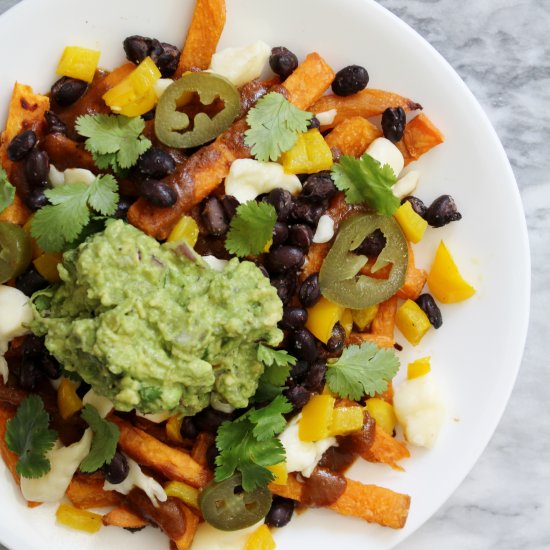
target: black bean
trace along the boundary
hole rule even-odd
[[[403,108],[400,106],[395,108],[386,108],[382,115],[381,122],[384,137],[394,143],[398,142],[402,138],[406,123],[406,114]]]
[[[275,207],[277,214],[277,221],[286,221],[290,213],[292,205],[292,196],[289,191],[281,188],[275,188],[263,200]]]
[[[155,206],[164,208],[173,206],[176,202],[178,197],[177,192],[174,187],[160,181],[152,179],[147,179],[140,185],[140,195],[146,200]]]
[[[336,354],[343,350],[345,342],[346,334],[345,330],[338,321],[334,326],[330,337],[326,344],[326,348],[328,352],[332,354]]]
[[[180,432],[183,438],[193,439],[197,437],[199,433],[199,431],[193,421],[193,417],[183,417],[181,425]]]
[[[307,308],[314,306],[318,302],[321,297],[321,292],[319,282],[319,273],[313,273],[306,278],[303,282],[300,288],[299,293],[299,298],[302,305]]]
[[[234,216],[236,212],[237,207],[239,206],[239,202],[234,196],[230,195],[226,195],[221,198],[222,205],[227,219],[229,223]]]
[[[131,197],[127,197],[121,196],[118,204],[117,209],[114,214],[115,219],[126,219],[128,211],[130,207],[134,201]]]
[[[159,148],[152,147],[140,156],[137,165],[138,168],[143,175],[156,179],[161,179],[172,173],[176,167],[176,163],[170,154]]]
[[[295,224],[290,227],[288,234],[288,244],[299,247],[306,252],[311,246],[314,234],[313,230],[308,225],[302,224]]]
[[[209,233],[214,236],[222,236],[227,232],[229,228],[221,201],[216,197],[209,197],[205,202],[201,213],[202,219]]]
[[[68,77],[63,77],[54,83],[51,89],[51,96],[56,103],[60,106],[67,106],[76,102],[86,91],[88,87],[88,83],[82,80]]]
[[[198,430],[210,433],[215,434],[218,428],[223,422],[232,418],[230,414],[225,413],[216,410],[211,407],[207,407],[194,416],[193,421]]]
[[[270,510],[265,518],[265,522],[268,526],[280,528],[288,524],[292,518],[295,506],[295,501],[284,497],[274,496]]]
[[[36,188],[29,193],[24,199],[24,201],[28,208],[33,211],[37,210],[42,207],[48,204],[48,200],[44,193],[44,189],[40,188]]]
[[[59,362],[50,354],[46,354],[42,359],[40,363],[40,367],[44,374],[49,378],[53,380],[59,379],[62,374],[62,368]]]
[[[44,338],[37,336],[33,334],[28,334],[24,339],[21,345],[21,352],[23,357],[34,358],[39,358],[48,352],[45,347]]]
[[[269,60],[269,63],[272,71],[284,80],[298,67],[298,61],[297,56],[285,47],[273,47],[271,53]]]
[[[20,388],[30,391],[35,390],[44,377],[38,366],[36,358],[32,357],[25,357],[21,363],[18,373],[18,380]]]
[[[285,223],[277,221],[274,226],[272,236],[272,246],[277,247],[283,244],[287,240],[289,233],[288,227]]]
[[[303,382],[308,372],[309,368],[309,364],[305,361],[296,361],[296,363],[292,366],[291,371],[291,377],[295,384],[298,384]]]
[[[420,308],[424,311],[428,318],[432,326],[437,329],[441,327],[443,322],[441,313],[440,309],[434,299],[430,294],[426,293],[421,295],[417,298],[416,302]]]
[[[275,274],[284,273],[290,271],[296,271],[301,268],[305,260],[304,252],[300,248],[292,246],[284,245],[271,250],[265,257],[265,266],[271,274]]]
[[[286,305],[291,299],[295,291],[296,287],[296,276],[293,274],[287,274],[275,277],[270,280],[272,286],[276,288],[279,299],[282,301],[283,305]]]
[[[409,195],[405,197],[401,200],[401,204],[408,202],[410,203],[412,208],[417,214],[423,218],[425,218],[427,210],[426,206],[422,200],[414,196]]]
[[[326,369],[327,369],[325,361],[321,360],[317,360],[311,364],[306,377],[304,386],[309,390],[315,393],[322,393],[325,381]]]
[[[83,381],[82,380],[76,390],[77,395],[82,399],[92,388],[91,385]]]
[[[149,55],[149,51],[151,39],[137,35],[133,35],[126,38],[123,42],[123,48],[128,60],[136,64],[140,63]]]
[[[32,130],[28,130],[18,134],[12,139],[7,148],[8,158],[12,161],[19,161],[26,157],[37,142],[37,138],[35,132]]]
[[[320,127],[320,123],[319,119],[315,116],[313,116],[308,123],[307,128],[308,130],[313,129],[319,129]]]
[[[303,327],[307,321],[308,315],[307,310],[299,307],[285,307],[283,310],[283,316],[279,324],[281,328],[288,330],[295,330]]]
[[[209,467],[211,471],[214,471],[216,464],[215,462],[216,458],[219,454],[219,452],[214,442],[208,448],[205,454],[206,463],[208,467]]]
[[[313,394],[308,390],[304,387],[300,385],[295,385],[290,388],[284,392],[284,394],[292,405],[294,410],[295,411],[299,411],[308,403],[311,398]]]
[[[289,338],[289,343],[292,356],[293,355],[298,359],[306,361],[314,361],[317,357],[319,352],[317,347],[317,343],[315,338],[309,330],[303,328],[292,332]]]
[[[425,217],[426,221],[433,227],[441,227],[455,221],[461,220],[462,216],[458,211],[457,206],[453,198],[449,195],[442,195],[434,200],[426,212]]]
[[[386,239],[383,233],[380,229],[376,229],[364,239],[362,243],[354,251],[355,254],[365,255],[369,257],[378,256],[382,251],[386,245]]]
[[[299,196],[293,200],[290,216],[291,221],[299,223],[306,223],[312,227],[316,227],[320,218],[326,210],[327,206],[326,204],[315,204],[306,197]]]
[[[103,471],[108,482],[115,485],[123,482],[127,477],[129,473],[129,465],[126,456],[120,452],[117,451],[110,463],[103,466]]]
[[[146,121],[153,120],[155,116],[156,110],[156,108],[154,108],[141,115],[142,119]]]
[[[154,60],[162,75],[165,78],[172,76],[177,68],[180,56],[180,51],[175,45],[163,42],[161,44],[163,52]]]
[[[46,279],[39,274],[32,264],[24,273],[23,273],[16,278],[15,287],[29,297],[36,292],[45,288],[51,284]]]
[[[49,134],[53,134],[57,133],[65,135],[67,134],[67,127],[65,123],[59,118],[57,114],[52,111],[46,111],[44,115],[46,123],[46,132]]]
[[[122,44],[128,60],[136,64],[141,63],[149,55],[159,69],[163,77],[168,77],[172,75],[176,69],[179,60],[180,52],[177,47],[167,43],[161,43],[156,39],[137,35],[133,35],[126,38]]]
[[[49,173],[49,158],[46,152],[34,148],[26,157],[24,166],[26,179],[31,187],[46,187]]]
[[[336,73],[335,79],[332,84],[332,89],[335,94],[341,96],[348,96],[363,90],[367,85],[369,81],[369,75],[367,71],[364,67],[356,65],[351,65],[345,67]]]
[[[337,190],[331,177],[329,172],[318,172],[320,173],[310,175],[305,182],[301,193],[301,197],[306,198],[317,203],[323,203],[330,200],[337,192]]]

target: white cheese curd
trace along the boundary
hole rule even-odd
[[[68,168],[64,171],[59,171],[52,163],[50,165],[48,177],[48,181],[51,187],[59,187],[66,184],[83,183],[87,185],[91,185],[95,181],[96,177],[90,170],[79,168]]]
[[[259,77],[267,63],[271,53],[271,48],[264,41],[258,41],[248,46],[242,47],[226,48],[213,55],[209,69],[211,71],[225,77],[238,87],[251,81]]]
[[[167,420],[171,415],[170,411],[165,411],[158,413],[143,413],[136,410],[136,416],[144,418],[154,423],[161,423]]]
[[[3,356],[8,349],[9,342],[16,337],[24,335],[29,332],[28,326],[33,319],[33,315],[31,306],[28,297],[17,289],[4,285],[0,285],[0,374],[6,384],[8,376],[8,366]]]
[[[124,481],[118,484],[111,484],[106,480],[102,489],[109,491],[116,491],[122,494],[126,495],[130,493],[132,489],[136,487],[144,491],[155,506],[158,506],[158,502],[165,502],[168,498],[162,486],[153,478],[144,474],[139,465],[132,459],[126,456],[129,468],[128,475]]]
[[[333,238],[334,234],[334,220],[329,216],[325,214],[320,217],[317,227],[316,231],[312,239],[314,243],[325,243],[329,241]]]
[[[335,437],[331,437],[325,438],[316,442],[304,442],[299,437],[299,422],[301,413],[291,420],[285,429],[279,436],[280,441],[285,449],[286,457],[286,465],[288,473],[298,471],[305,477],[310,477],[313,471],[327,449],[333,446],[337,446],[337,442]]]
[[[88,404],[94,406],[97,410],[99,415],[103,418],[107,416],[114,407],[112,401],[105,397],[97,394],[91,388],[84,396],[82,401],[84,406]]]
[[[64,185],[65,181],[64,172],[60,171],[52,164],[50,164],[49,168],[48,181],[51,187],[58,187]]]
[[[256,524],[247,528],[235,531],[223,531],[216,528],[205,522],[200,524],[193,540],[192,549],[195,550],[243,550],[249,536],[263,524],[263,520]]]
[[[392,187],[392,192],[397,198],[401,199],[413,193],[418,185],[419,177],[419,172],[412,170],[410,172],[398,179],[396,183]]]
[[[331,110],[321,112],[314,115],[318,119],[321,126],[332,124],[337,114],[337,110],[335,109],[329,109]]]
[[[154,85],[154,90],[157,97],[158,98],[160,98],[166,89],[174,82],[172,79],[166,78],[162,78],[158,80],[157,80]]]
[[[84,433],[81,440],[67,447],[62,446],[59,441],[53,449],[49,451],[46,455],[50,462],[51,466],[51,470],[45,475],[39,478],[31,479],[21,477],[21,490],[24,498],[30,501],[41,502],[56,502],[62,499],[68,487],[73,476],[84,459],[89,454],[93,437],[93,433],[90,427]]]
[[[295,175],[285,173],[282,165],[274,162],[261,162],[251,159],[237,159],[231,165],[229,173],[225,180],[225,188],[226,194],[233,195],[240,203],[244,203],[255,198],[261,194],[266,193],[276,188],[280,188],[285,189],[294,195],[298,194],[302,188],[299,178]]]
[[[442,393],[431,372],[420,377],[406,380],[397,386],[394,391],[394,408],[398,421],[402,425],[406,439],[412,444],[417,446],[431,448],[434,444],[445,419],[445,405]]]
[[[365,152],[378,161],[381,165],[388,164],[392,169],[397,179],[404,167],[404,157],[397,147],[388,139],[381,137],[375,139],[369,146]]]
[[[224,271],[225,267],[228,262],[227,260],[218,259],[218,258],[212,255],[202,256],[202,258],[209,267],[215,271],[222,272]]]

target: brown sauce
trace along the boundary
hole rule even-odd
[[[356,453],[361,454],[368,452],[373,444],[375,436],[375,422],[369,414],[365,411],[364,420],[364,425],[361,430],[347,436],[343,436],[343,439],[346,439],[355,450]]]
[[[345,436],[338,438],[338,446],[330,447],[324,454],[318,465],[322,467],[337,473],[342,474],[346,472],[356,460],[357,454],[351,441]]]
[[[324,468],[317,467],[309,478],[304,478],[301,499],[301,503],[309,507],[322,507],[329,506],[335,503],[345,491],[347,483],[346,479],[342,475]]]

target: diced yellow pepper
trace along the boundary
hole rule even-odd
[[[100,56],[100,51],[88,49],[76,46],[66,46],[56,70],[58,75],[69,77],[82,80],[91,83],[95,74]]]
[[[45,253],[38,244],[35,238],[30,235],[32,222],[34,215],[32,215],[22,228],[29,234],[31,243],[31,253],[33,260]]]
[[[369,414],[384,431],[393,436],[393,434],[397,421],[395,413],[392,405],[386,401],[380,398],[371,398],[366,401],[365,409]]]
[[[399,224],[403,232],[408,240],[414,243],[418,243],[422,238],[428,226],[428,222],[414,211],[409,201],[405,201],[394,213],[394,217]]]
[[[171,481],[163,488],[169,497],[175,497],[196,509],[199,509],[199,505],[198,501],[199,495],[199,490],[185,483],[177,481]]]
[[[169,439],[177,443],[182,443],[184,442],[183,438],[181,434],[181,428],[183,417],[180,415],[175,415],[170,417],[166,423],[166,432]]]
[[[351,310],[354,323],[360,331],[364,331],[372,322],[376,316],[378,312],[379,304],[375,304],[366,308],[357,310]]]
[[[189,246],[194,247],[198,239],[199,233],[199,228],[195,220],[190,216],[183,216],[174,227],[168,237],[168,242],[175,242],[185,240]]]
[[[76,508],[66,504],[61,504],[56,511],[56,517],[58,522],[68,527],[90,533],[95,533],[101,529],[102,525],[102,515]]]
[[[263,249],[263,251],[264,253],[268,253],[273,243],[273,239],[270,239],[265,245]]]
[[[306,328],[319,340],[326,344],[332,334],[333,326],[342,318],[345,308],[326,299],[322,296],[319,301],[312,307],[308,309],[308,319],[306,323]]]
[[[58,264],[62,261],[63,257],[62,253],[48,252],[41,255],[33,261],[34,266],[41,276],[45,278],[49,282],[53,284],[61,281],[57,268]]]
[[[139,116],[149,111],[156,105],[158,98],[154,89],[154,85],[161,77],[161,73],[150,57],[146,57],[131,73],[118,84],[106,92],[103,96],[105,103],[110,107],[113,112],[130,117]]]
[[[431,326],[430,322],[425,312],[413,301],[408,299],[401,305],[396,314],[396,324],[401,332],[412,345],[417,345],[429,329]]]
[[[244,550],[273,550],[276,548],[276,544],[269,529],[267,525],[263,524],[250,535],[247,540]]]
[[[82,409],[83,405],[82,401],[76,392],[76,387],[74,383],[68,379],[63,379],[60,384],[58,389],[57,396],[58,407],[61,417],[66,420]]]
[[[340,323],[344,329],[347,338],[351,334],[353,327],[353,321],[352,310],[348,309],[345,309],[341,317],[340,322]]]
[[[333,409],[332,416],[331,426],[329,431],[329,435],[334,436],[348,434],[362,429],[364,422],[364,416],[362,407],[358,406],[352,406],[348,407],[339,407]]]
[[[310,174],[325,170],[329,170],[333,164],[332,153],[324,138],[318,129],[312,129],[305,133],[299,135],[296,143],[293,148],[281,155],[280,161],[284,168],[285,172],[293,174]]]
[[[420,377],[430,372],[431,368],[430,363],[430,357],[425,357],[417,360],[413,362],[408,364],[407,373],[407,379],[412,379]]]
[[[332,415],[335,402],[335,398],[329,395],[314,395],[302,410],[302,416],[299,422],[299,438],[303,441],[307,441],[311,442],[320,440],[328,437],[332,420]]]
[[[275,475],[275,479],[271,482],[277,485],[286,485],[288,480],[288,473],[287,469],[286,462],[282,462],[268,467],[266,468],[271,471]]]
[[[441,241],[438,247],[427,281],[429,287],[431,292],[436,299],[443,303],[456,303],[470,298],[476,291],[461,275],[446,245]]]

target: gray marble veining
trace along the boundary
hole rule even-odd
[[[526,349],[517,383],[503,418],[487,449],[465,481],[434,516],[405,542],[398,546],[398,550],[448,549],[453,550],[544,550],[550,548],[550,403],[548,395],[550,384],[550,365],[544,345],[549,334],[550,284],[550,0],[379,0],[380,4],[396,14],[419,32],[450,62],[474,93],[489,116],[510,158],[522,196],[528,225],[532,258],[532,294],[531,317]],[[0,0],[0,13],[15,4],[19,0]]]

